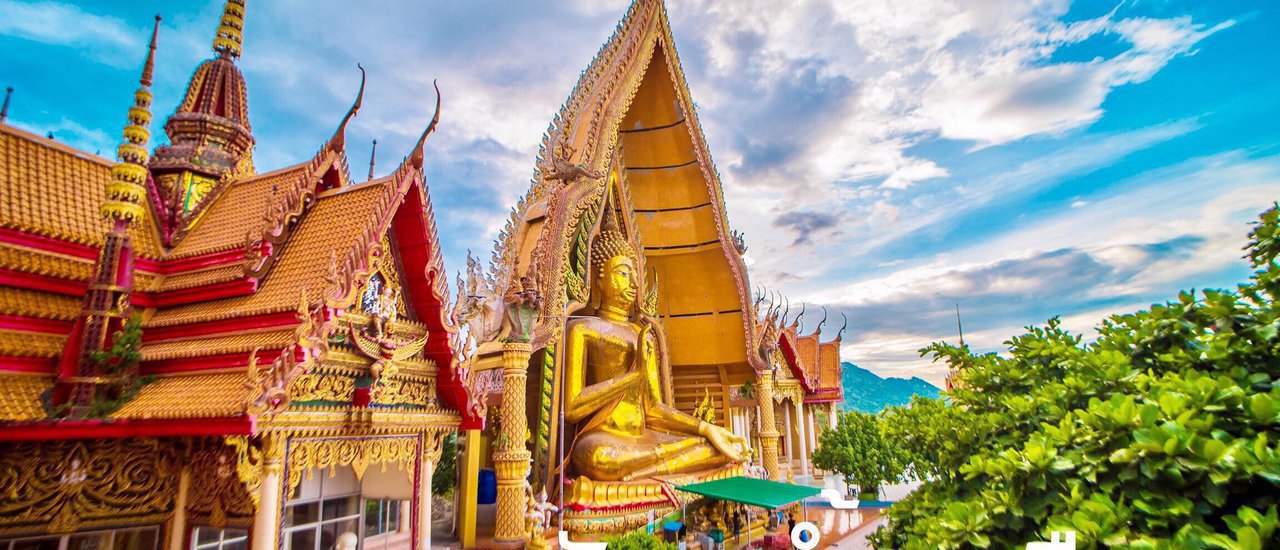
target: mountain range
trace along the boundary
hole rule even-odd
[[[942,390],[918,377],[906,378],[883,378],[870,371],[848,362],[843,362],[844,409],[872,413],[877,413],[885,407],[906,404],[910,401],[912,396],[917,394],[924,397],[937,398]]]

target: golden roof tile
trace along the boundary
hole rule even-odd
[[[68,338],[68,335],[59,335],[24,332],[8,330],[0,330],[0,356],[34,357],[51,358],[59,356],[62,352]]]
[[[196,357],[235,353],[248,353],[259,347],[266,349],[276,349],[284,347],[293,336],[293,329],[262,332],[239,333],[208,338],[172,341],[144,344],[141,350],[144,361],[148,361]]]
[[[0,312],[11,315],[68,321],[74,319],[79,313],[81,309],[81,299],[75,297],[9,287],[0,287]]]
[[[283,247],[280,258],[266,277],[261,288],[251,295],[175,307],[158,311],[149,322],[147,326],[171,326],[234,317],[296,310],[303,289],[312,300],[318,299],[326,287],[325,276],[329,269],[331,254],[343,254],[352,247],[363,230],[370,224],[377,197],[384,183],[373,182],[336,194],[321,196]]]
[[[100,248],[109,225],[98,213],[110,176],[111,161],[0,123],[0,170],[5,184],[0,187],[0,227],[18,230]],[[158,258],[162,251],[155,225],[148,211],[144,221],[128,230],[136,253],[145,258]]]
[[[191,418],[242,415],[244,408],[247,375],[245,371],[163,376],[142,387],[134,398],[112,414],[112,418],[152,419],[157,418]]]
[[[0,376],[0,387],[5,388],[0,394],[0,421],[16,421],[44,419],[47,415],[41,400],[41,395],[53,385],[53,378],[45,376],[17,375]]]
[[[163,292],[190,288],[236,280],[244,277],[244,271],[240,262],[231,265],[227,265],[199,271],[187,272],[166,276],[158,286],[158,291]]]
[[[257,176],[235,183],[213,202],[188,234],[180,240],[170,253],[170,258],[181,258],[245,247],[246,237],[252,231],[252,238],[258,238],[262,231],[269,200],[276,193],[293,187],[297,178],[302,176],[309,164],[304,163]]]
[[[87,281],[92,278],[95,264],[93,260],[74,258],[67,256],[42,252],[31,249],[0,244],[0,268],[58,278]]]

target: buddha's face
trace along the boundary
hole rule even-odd
[[[635,303],[637,294],[638,284],[633,260],[625,255],[616,255],[605,264],[603,272],[600,276],[600,284],[604,302],[625,309],[629,308]]]

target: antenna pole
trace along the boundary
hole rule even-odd
[[[960,309],[958,303],[955,304],[956,311],[957,327],[958,329],[960,346],[964,347],[963,329],[961,324]]]

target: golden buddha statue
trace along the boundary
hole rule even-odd
[[[591,261],[594,274],[593,294],[600,298],[596,315],[568,322],[565,363],[565,418],[580,425],[571,447],[571,463],[578,474],[594,481],[629,481],[663,475],[704,471],[733,462],[742,462],[747,448],[745,441],[726,429],[684,413],[663,400],[655,332],[662,328],[649,322],[642,326],[633,321],[638,291],[637,254],[625,237],[608,224],[592,244]]]

